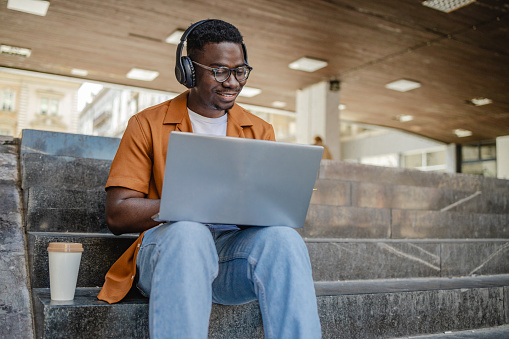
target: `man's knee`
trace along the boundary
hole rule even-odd
[[[187,221],[180,221],[173,223],[159,226],[150,237],[158,243],[168,244],[172,242],[177,242],[181,247],[190,246],[197,246],[205,242],[212,242],[212,236],[208,227],[200,223]]]
[[[296,251],[300,252],[305,251],[307,254],[307,248],[302,238],[298,232],[294,229],[289,227],[277,226],[271,227],[266,227],[260,230],[259,235],[259,239],[264,245],[277,250],[283,253],[292,253]]]

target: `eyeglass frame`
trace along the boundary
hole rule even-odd
[[[233,71],[234,72],[235,72],[234,76],[237,81],[239,82],[243,82],[247,80],[250,74],[253,69],[254,68],[248,65],[245,65],[234,68],[229,68],[225,66],[221,66],[213,68],[199,63],[191,59],[192,63],[193,63],[205,69],[209,70],[213,72],[215,81],[219,83],[222,83],[227,81],[230,77]],[[222,81],[218,81],[216,77],[216,73],[218,69],[226,69],[230,72],[229,73],[225,80]],[[246,78],[242,80],[237,79],[237,69],[238,69],[243,67],[247,67],[248,71]]]

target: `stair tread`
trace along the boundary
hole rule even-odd
[[[412,336],[401,337],[401,339],[465,339],[505,339],[509,338],[509,325],[503,325],[501,326],[475,329],[463,331],[449,331],[442,333],[426,335]]]
[[[460,289],[487,288],[509,286],[509,275],[492,275],[490,276],[468,277],[438,278],[421,278],[399,279],[352,280],[331,282],[329,281],[315,282],[315,287],[317,295],[321,296],[330,295],[344,295],[405,292],[420,291],[443,290]]]
[[[421,238],[417,239],[405,238],[400,238],[396,239],[390,238],[352,238],[330,237],[303,237],[304,241],[309,242],[352,242],[367,243],[380,242],[403,243],[409,242],[412,243],[430,243],[441,242],[439,243],[448,242],[456,243],[471,242],[502,242],[504,243],[509,241],[509,239],[499,238]],[[136,239],[139,234],[132,233],[120,235],[115,235],[111,233],[85,232],[40,232],[30,231],[26,234],[43,237],[65,236],[72,237],[95,237],[126,238],[131,238]]]
[[[488,288],[509,286],[509,274],[507,275],[498,275],[474,277],[438,278],[385,279],[367,280],[333,281],[315,282],[315,289],[317,297],[330,296],[375,294],[384,293],[393,293],[442,290],[465,289]],[[96,299],[101,287],[80,287],[76,289],[75,299],[70,301],[54,301],[50,299],[50,288],[33,288],[34,294],[38,296],[43,304],[50,306],[86,306],[109,305],[107,302]],[[130,292],[128,296],[122,300],[121,304],[143,303],[147,303],[149,299],[136,292]]]
[[[415,169],[398,168],[377,166],[345,162],[336,160],[326,160],[321,163],[319,179],[338,179],[356,182],[386,183],[391,184],[425,187],[448,188],[459,190],[476,191],[475,190],[505,193],[509,188],[509,181],[502,179],[457,173],[448,173],[426,172]]]

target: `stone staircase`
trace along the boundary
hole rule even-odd
[[[444,338],[459,331],[474,331],[479,336],[509,338],[509,197],[509,181],[474,176],[443,174],[353,164],[323,160],[304,228],[299,231],[306,241],[311,259],[324,338],[391,338],[421,336]],[[122,303],[110,305],[95,299],[108,268],[135,239],[136,235],[113,236],[108,230],[104,218],[105,184],[112,159],[118,145],[118,139],[24,130],[21,141],[20,154],[21,181],[36,338],[148,338],[148,300],[133,291]],[[76,297],[73,302],[50,301],[47,244],[54,241],[82,242],[85,250],[80,267]],[[209,338],[263,338],[263,330],[257,302],[239,306],[213,305]]]

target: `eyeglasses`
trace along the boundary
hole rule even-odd
[[[230,76],[232,71],[235,72],[235,78],[240,82],[247,80],[251,71],[253,68],[247,65],[242,66],[232,69],[228,68],[224,66],[214,68],[206,66],[197,62],[191,61],[195,64],[203,68],[211,71],[214,73],[214,77],[217,82],[222,83],[228,80]]]

